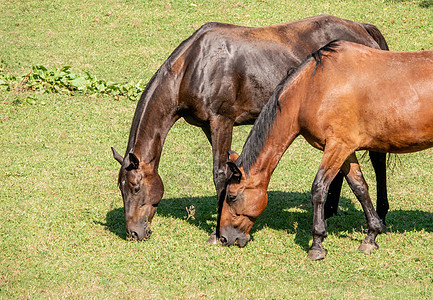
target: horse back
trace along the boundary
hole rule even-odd
[[[179,108],[183,117],[199,124],[207,121],[211,115],[218,114],[234,120],[235,124],[249,123],[256,118],[278,84],[285,76],[289,70],[296,67],[312,52],[325,45],[332,40],[339,39],[361,43],[371,47],[379,48],[378,44],[369,32],[375,32],[376,39],[384,38],[373,25],[368,25],[369,30],[365,30],[365,24],[358,23],[327,15],[321,15],[296,21],[264,27],[246,27],[220,23],[210,23],[205,25],[194,34],[190,41],[185,43],[180,52],[171,61],[172,69],[177,71],[181,78],[178,97]]]
[[[397,52],[382,51],[351,43],[340,41],[334,53],[324,53],[322,66],[318,67],[315,75],[307,74],[309,86],[301,111],[306,111],[300,115],[305,124],[317,124],[315,136],[321,136],[322,142],[332,136],[337,136],[352,140],[357,149],[361,149],[386,152],[406,152],[417,151],[433,145],[433,51]],[[311,69],[315,62],[311,61]],[[316,115],[309,112],[316,111]]]

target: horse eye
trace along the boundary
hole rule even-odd
[[[231,202],[235,202],[236,201],[237,195],[228,195],[228,197]]]
[[[140,186],[135,186],[137,187],[134,187],[132,191],[134,193],[132,194],[137,194],[140,190]]]

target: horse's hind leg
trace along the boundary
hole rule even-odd
[[[367,236],[362,243],[359,248],[360,251],[368,253],[372,250],[378,249],[378,245],[375,241],[377,235],[382,232],[382,225],[378,215],[373,206],[368,191],[368,186],[363,176],[358,162],[355,153],[353,153],[346,160],[341,169],[344,174],[349,185],[357,198],[361,204],[365,214],[367,221],[368,232]]]
[[[387,195],[386,162],[386,153],[373,152],[371,150],[369,153],[371,161],[375,171],[376,176],[377,190],[377,195],[376,210],[380,218],[384,225],[386,224],[385,221],[386,215],[389,209],[389,204]]]

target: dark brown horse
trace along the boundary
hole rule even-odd
[[[242,247],[249,241],[249,232],[254,222],[267,205],[267,189],[270,178],[282,155],[297,136],[302,135],[313,147],[325,151],[311,190],[311,197],[314,211],[313,224],[313,242],[307,256],[314,260],[325,258],[327,251],[321,244],[326,235],[324,204],[326,193],[334,177],[342,171],[349,185],[361,204],[367,218],[368,234],[359,249],[368,252],[378,248],[375,239],[382,229],[380,220],[370,200],[368,189],[354,152],[358,150],[398,153],[419,151],[433,146],[433,51],[409,52],[392,52],[373,49],[358,44],[340,41],[329,45],[309,58],[280,84],[258,118],[245,144],[241,156],[231,153],[228,164],[232,172],[227,189],[227,196],[222,207],[220,225],[221,240],[224,246],[238,243]]]
[[[114,157],[121,165],[118,182],[123,198],[127,233],[137,240],[150,238],[150,224],[163,194],[163,184],[158,174],[158,167],[161,153],[166,135],[175,121],[182,117],[189,123],[202,128],[212,146],[213,156],[213,178],[219,200],[224,193],[227,169],[226,165],[227,155],[231,145],[233,125],[252,124],[278,84],[287,74],[288,70],[297,66],[310,54],[333,40],[338,39],[351,41],[375,48],[387,49],[387,45],[380,31],[373,25],[357,23],[328,15],[323,15],[296,21],[267,27],[251,28],[225,24],[213,23],[205,24],[190,37],[179,45],[150,80],[137,105],[130,132],[125,158],[113,150]],[[379,211],[384,220],[388,207],[386,193],[385,154],[370,153],[377,176]],[[336,212],[343,177],[337,179],[328,200],[327,212],[329,216]]]

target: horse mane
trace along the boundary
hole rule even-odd
[[[316,63],[313,73],[314,75],[316,71],[318,66],[321,65],[323,70],[323,65],[322,60],[323,56],[328,56],[323,52],[336,52],[336,49],[338,45],[338,40],[334,40],[329,43],[318,50],[312,53],[309,57],[313,57],[315,59]]]
[[[248,136],[243,148],[242,152],[235,163],[239,167],[241,164],[247,176],[251,167],[257,160],[257,158],[264,146],[268,134],[272,128],[277,113],[277,109],[281,111],[281,106],[278,99],[285,86],[287,86],[301,71],[307,63],[314,59],[316,64],[313,73],[314,75],[318,66],[322,66],[323,57],[326,57],[328,53],[337,51],[338,41],[332,41],[318,50],[307,56],[307,57],[298,67],[289,69],[286,76],[276,87],[273,94],[262,110],[255,122],[253,127]]]

